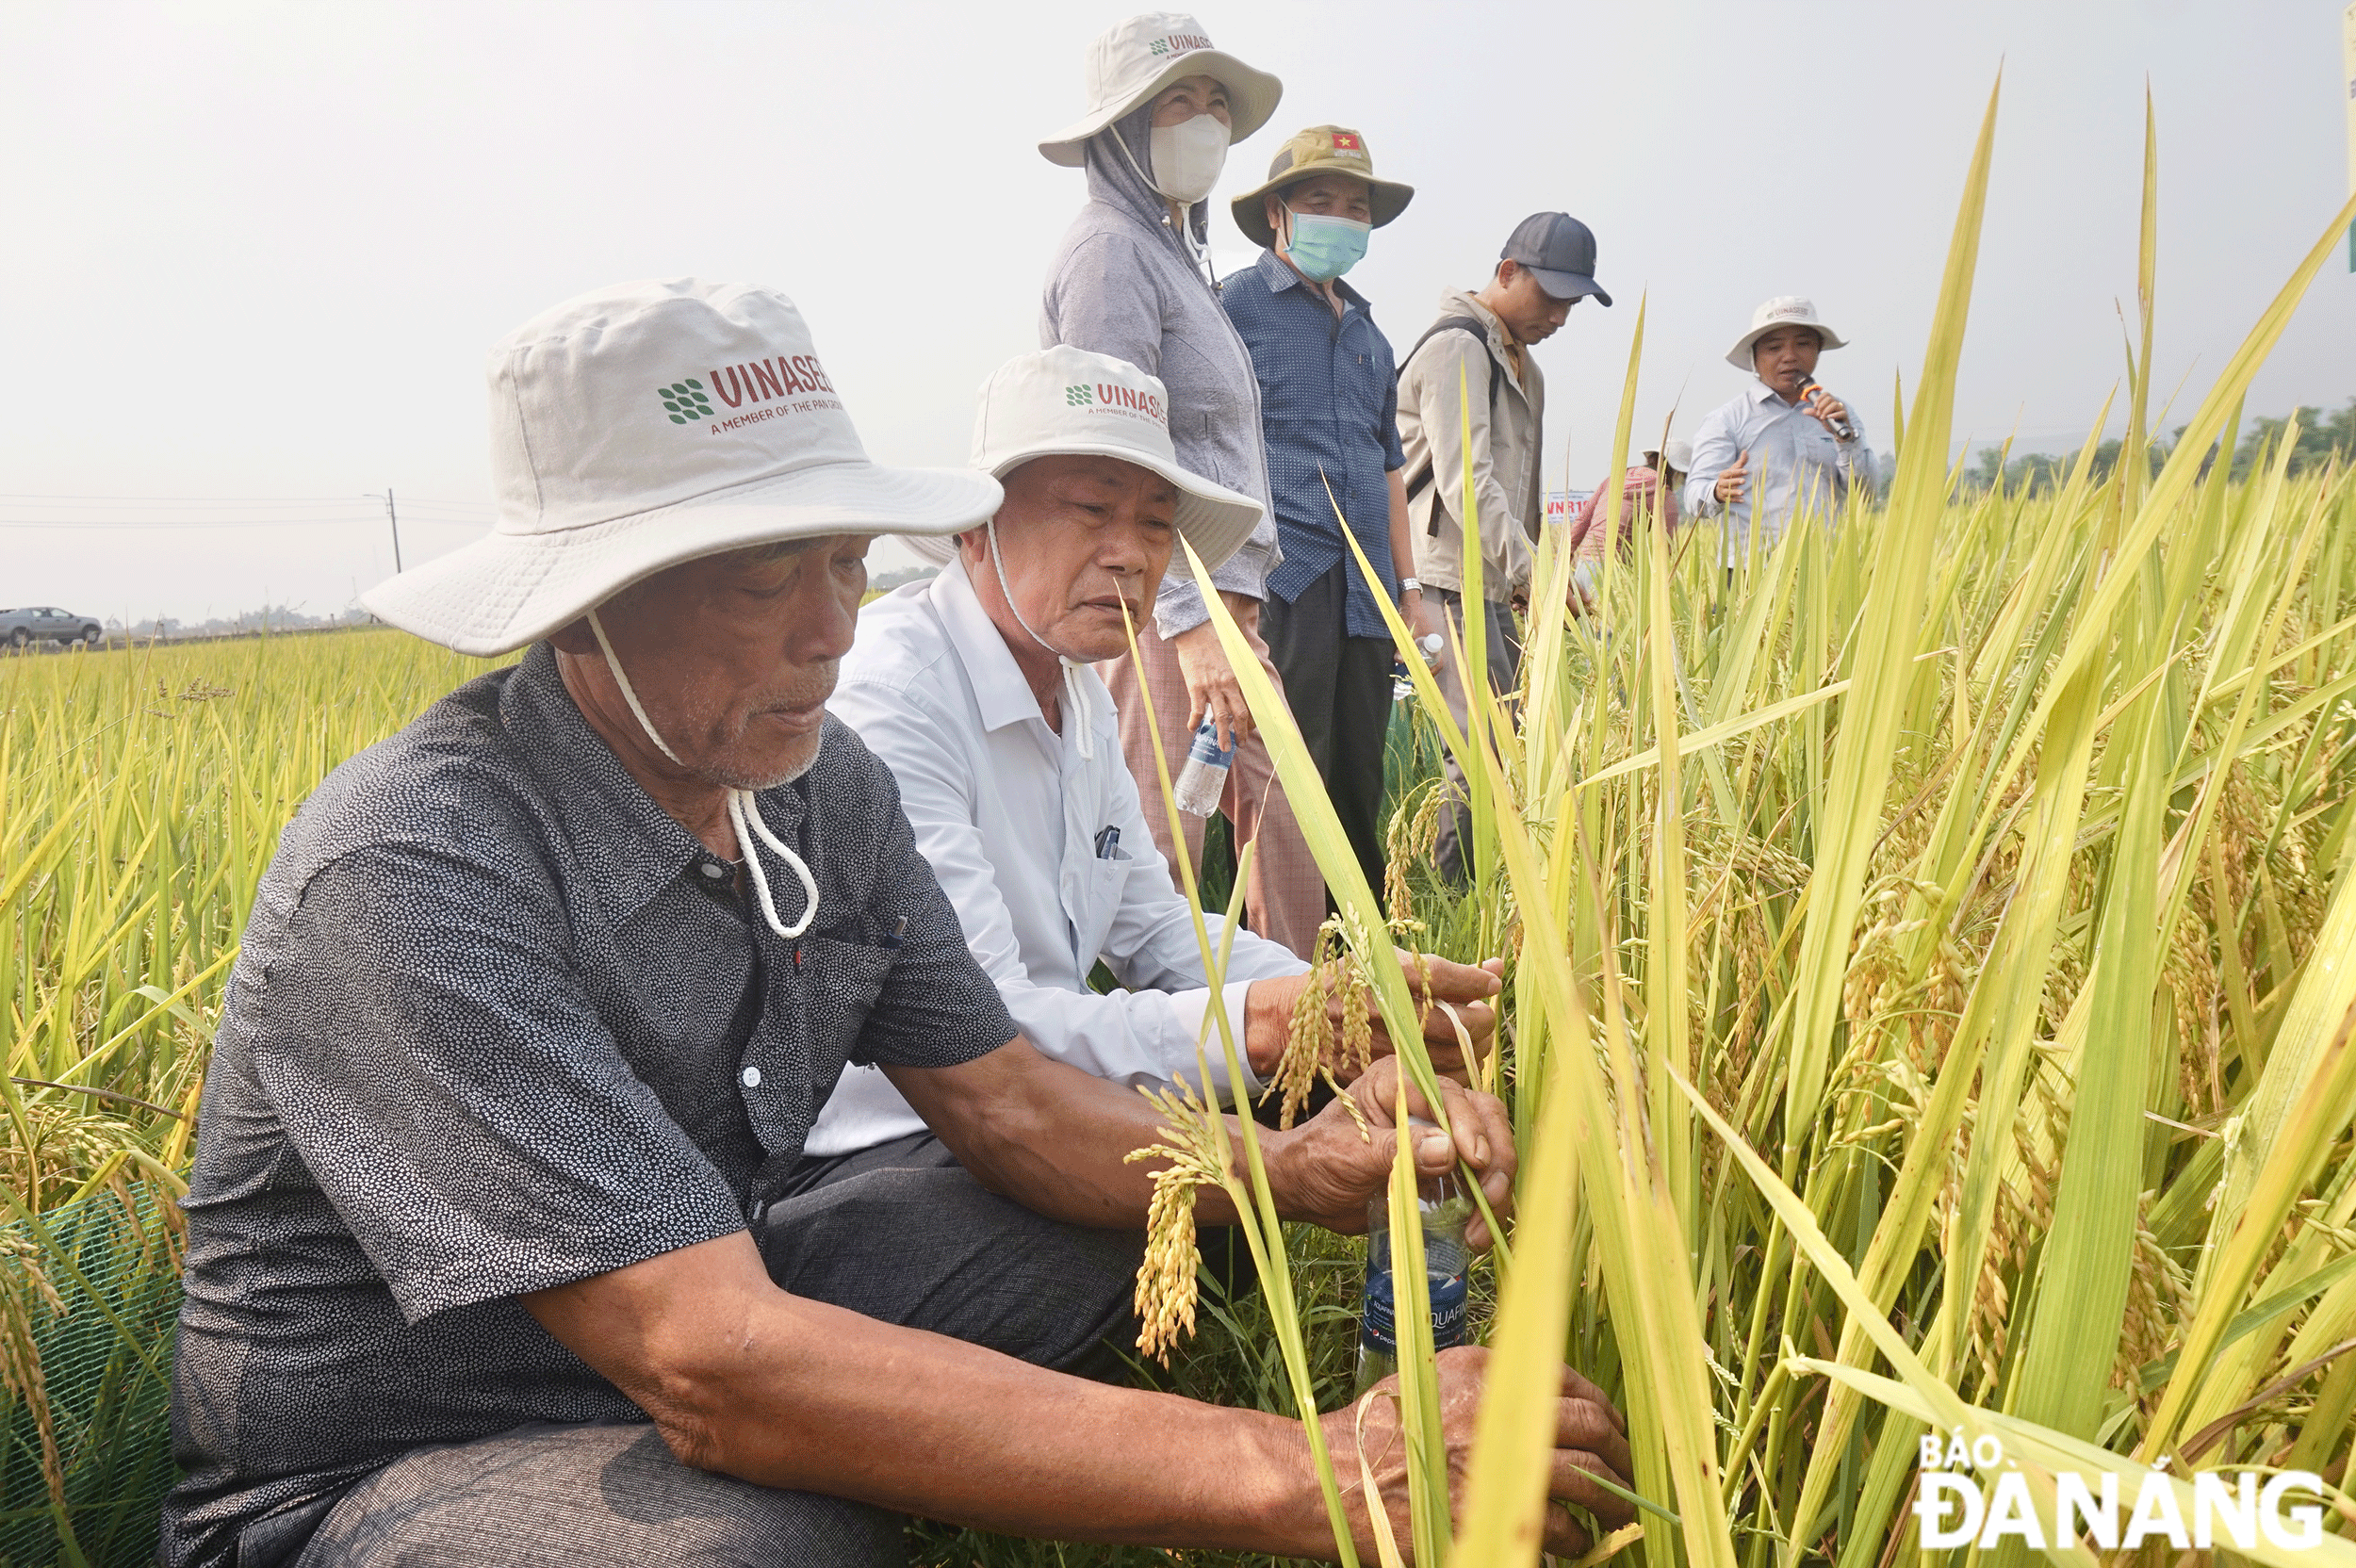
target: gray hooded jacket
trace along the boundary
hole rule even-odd
[[[1141,176],[1150,157],[1150,108],[1140,108],[1089,139],[1086,151],[1089,200],[1064,237],[1051,264],[1042,296],[1040,346],[1071,345],[1129,361],[1166,384],[1176,458],[1186,469],[1259,500],[1268,509],[1245,544],[1211,574],[1216,588],[1264,598],[1266,578],[1281,559],[1269,493],[1258,385],[1249,353],[1183,238],[1170,225],[1168,203]],[[1167,639],[1204,623],[1208,612],[1180,556],[1162,583],[1155,609],[1156,627]],[[1198,245],[1206,240],[1207,201],[1191,208],[1188,222]]]

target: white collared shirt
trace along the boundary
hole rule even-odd
[[[1211,995],[1187,906],[1154,844],[1120,745],[1114,703],[1092,670],[1083,671],[1095,757],[1079,756],[1074,714],[1055,732],[957,561],[927,583],[909,584],[865,606],[829,707],[894,773],[917,843],[957,912],[973,954],[994,981],[1023,1035],[1042,1053],[1118,1084],[1199,1083],[1196,1042]],[[878,1069],[848,1066],[805,1144],[808,1154],[842,1154],[923,1129],[924,1123]],[[1244,994],[1250,981],[1302,973],[1307,966],[1283,946],[1237,930],[1228,964],[1225,1004],[1240,1051]],[[1229,1084],[1216,1026],[1207,1042],[1213,1087],[1224,1097]],[[1087,980],[1100,957],[1126,990],[1098,995]],[[1225,923],[1210,914],[1204,923],[1216,945]],[[1261,1086],[1246,1066],[1247,1092]]]
[[[1856,439],[1840,442],[1819,420],[1755,377],[1750,388],[1706,416],[1694,434],[1691,472],[1682,500],[1690,517],[1726,517],[1723,558],[1728,566],[1742,563],[1754,527],[1761,554],[1775,545],[1803,503],[1821,512],[1826,523],[1853,485],[1872,486],[1863,434],[1853,407],[1847,413]],[[1713,490],[1719,475],[1747,452],[1745,498],[1730,506],[1717,498]]]

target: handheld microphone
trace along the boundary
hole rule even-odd
[[[1840,440],[1850,441],[1856,439],[1856,432],[1852,423],[1843,416],[1835,416],[1828,422],[1833,433]],[[1828,396],[1811,373],[1802,372],[1798,390],[1804,400],[1811,392]]]

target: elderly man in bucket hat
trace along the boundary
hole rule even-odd
[[[1412,187],[1377,178],[1366,139],[1350,128],[1325,124],[1301,132],[1276,152],[1266,182],[1232,199],[1231,209],[1241,232],[1264,247],[1252,269],[1226,279],[1220,301],[1249,347],[1259,384],[1282,562],[1268,579],[1263,629],[1297,722],[1370,887],[1384,886],[1383,751],[1393,702],[1394,645],[1370,587],[1343,536],[1346,528],[1412,626],[1425,616],[1409,532],[1393,351],[1364,297],[1344,280],[1376,229],[1395,220],[1413,198]]]
[[[1281,558],[1269,498],[1260,399],[1249,351],[1220,307],[1207,252],[1208,198],[1231,143],[1257,131],[1275,110],[1282,84],[1215,46],[1200,22],[1182,12],[1131,16],[1092,41],[1086,62],[1088,113],[1039,146],[1051,162],[1086,169],[1088,199],[1052,258],[1041,298],[1040,347],[1067,345],[1125,361],[1164,382],[1171,403],[1173,447],[1186,469],[1261,502],[1265,513],[1245,542],[1200,584],[1181,566],[1167,573],[1134,662],[1125,658],[1103,671],[1118,707],[1122,752],[1146,799],[1154,843],[1170,858],[1179,833],[1199,863],[1206,817],[1166,810],[1156,796],[1153,734],[1145,722],[1149,691],[1164,753],[1181,757],[1205,716],[1236,753],[1219,807],[1235,829],[1235,844],[1257,843],[1246,891],[1251,928],[1308,957],[1326,912],[1325,886],[1290,809],[1203,597],[1217,591],[1268,663],[1258,624],[1268,574]]]
[[[1789,296],[1767,300],[1756,309],[1749,328],[1728,351],[1726,361],[1752,377],[1751,386],[1704,418],[1693,436],[1691,474],[1683,496],[1690,517],[1724,517],[1723,560],[1728,568],[1775,547],[1798,511],[1812,506],[1826,519],[1853,489],[1872,490],[1873,478],[1860,427],[1849,408],[1814,383],[1819,353],[1845,346],[1807,298]]]
[[[1072,1379],[1125,1314],[1149,1174],[1123,1162],[1159,1119],[1141,1098],[1043,1057],[1022,1039],[914,842],[887,769],[826,711],[876,532],[962,531],[997,511],[1003,492],[989,475],[885,469],[869,463],[795,309],[773,292],[684,280],[611,288],[558,307],[506,340],[490,366],[499,521],[489,537],[374,589],[377,614],[466,653],[529,648],[336,771],[297,813],[257,893],[206,1080],[191,1184],[172,1425],[184,1479],[165,1507],[161,1559],[170,1565],[882,1563],[906,1560],[899,1510],[1014,1531],[1317,1550],[1321,1509],[1292,1423]],[[846,1059],[884,1064],[958,1163],[810,1162],[804,1134]],[[1269,1168],[1288,1213],[1347,1228],[1384,1180],[1382,1161],[1344,1115],[1273,1136]],[[1464,1152],[1504,1197],[1513,1153],[1494,1102],[1447,1087],[1453,1127],[1416,1153],[1430,1170]],[[1609,1408],[1582,1385],[1563,1412],[1586,1448],[1627,1474]],[[1378,1124],[1417,1105],[1380,1063],[1353,1093]]]
[[[830,707],[893,772],[918,843],[1025,1038],[1046,1054],[1121,1084],[1161,1086],[1184,1078],[1199,1090],[1208,980],[1191,910],[1149,836],[1138,791],[1112,743],[1113,704],[1092,663],[1121,655],[1181,536],[1210,564],[1232,553],[1259,519],[1257,502],[1186,471],[1173,455],[1163,384],[1125,363],[1064,346],[1017,357],[982,387],[973,465],[1004,483],[1007,499],[985,528],[906,541],[942,571],[867,605]],[[1263,1087],[1284,1051],[1308,966],[1277,943],[1236,931],[1224,973],[1224,998],[1245,1078],[1231,1084],[1219,1036],[1208,1033],[1209,1092],[1220,1098]],[[806,1145],[810,1153],[845,1154],[894,1139],[931,1144],[924,1120],[880,1070],[848,1069]],[[1433,998],[1456,1008],[1479,1043],[1495,1030],[1492,972],[1432,958]],[[1442,1066],[1463,1070],[1452,1023],[1435,1009],[1427,1037]],[[1100,959],[1124,988],[1099,995],[1088,981]],[[1211,943],[1222,941],[1222,921],[1205,917]]]

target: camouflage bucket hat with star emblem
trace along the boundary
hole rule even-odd
[[[1230,205],[1237,225],[1247,237],[1263,246],[1273,247],[1274,234],[1266,215],[1263,196],[1316,175],[1330,173],[1351,175],[1368,183],[1372,227],[1382,227],[1397,218],[1414,197],[1413,187],[1376,179],[1365,139],[1352,129],[1325,124],[1298,133],[1279,149],[1271,162],[1268,177],[1263,184],[1235,198]]]

